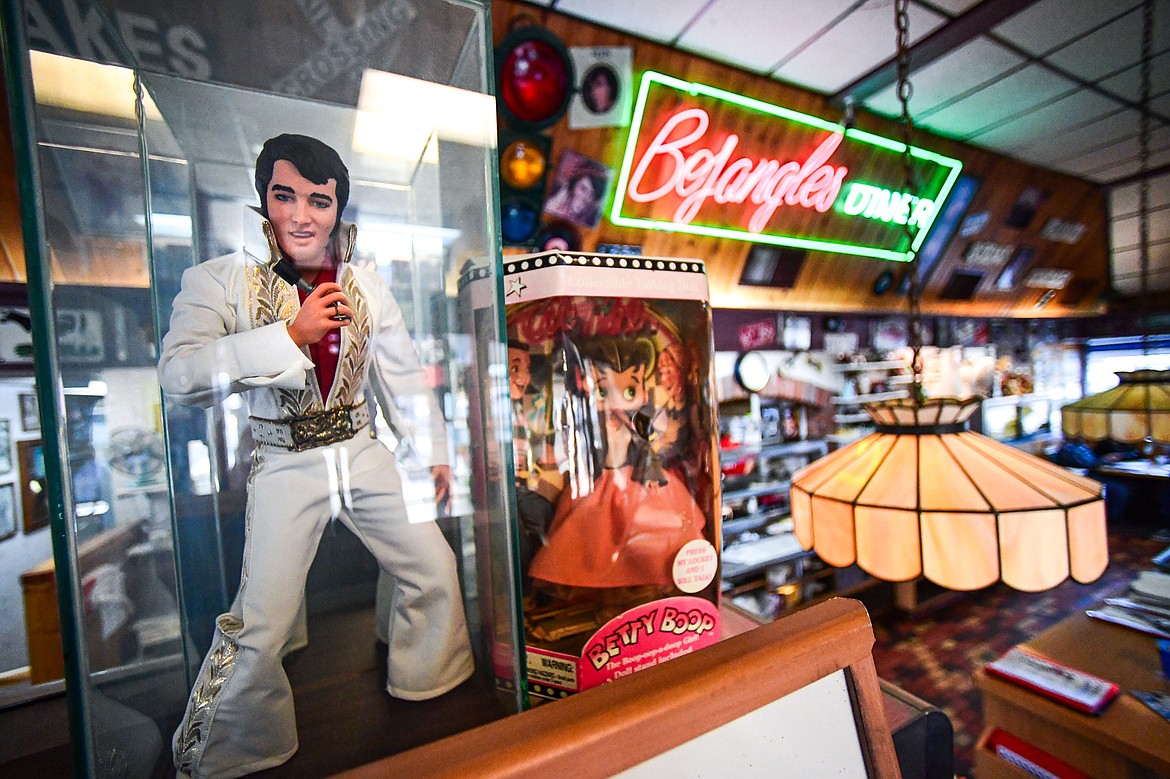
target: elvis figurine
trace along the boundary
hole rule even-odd
[[[255,449],[248,487],[244,557],[239,591],[229,612],[221,615],[172,746],[180,775],[226,779],[277,766],[298,749],[292,691],[281,662],[281,650],[292,631],[305,590],[306,576],[325,526],[334,518],[344,522],[375,556],[384,575],[395,581],[389,625],[388,692],[403,699],[427,699],[449,691],[473,674],[473,661],[453,553],[434,522],[409,523],[393,454],[372,435],[369,388],[395,432],[431,437],[437,498],[442,504],[450,491],[445,422],[419,362],[399,308],[378,273],[350,264],[357,229],[340,218],[349,194],[348,170],[334,149],[311,137],[284,134],[266,142],[256,162],[255,181],[261,207],[246,211],[243,249],[188,269],[183,275],[159,367],[164,392],[175,402],[208,406],[235,392],[248,393]],[[429,408],[429,425],[411,432],[395,400]]]

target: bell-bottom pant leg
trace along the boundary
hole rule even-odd
[[[350,509],[341,517],[377,559],[385,578],[392,582],[388,627],[388,691],[395,697],[414,700],[428,699],[448,691],[467,679],[475,670],[453,551],[433,519],[411,523],[393,456],[380,442],[359,435],[344,445],[348,452],[337,455],[346,461],[341,482],[343,490],[348,488]]]
[[[322,448],[296,453],[260,447],[249,483],[245,547],[240,589],[232,611],[218,618],[216,634],[192,692],[186,715],[174,738],[176,765],[191,776],[228,779],[282,764],[298,749],[292,691],[281,662],[282,650],[292,632],[304,594],[307,574],[330,515],[330,487],[336,483]]]

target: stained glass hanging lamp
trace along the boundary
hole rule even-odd
[[[874,433],[809,465],[794,476],[790,493],[796,539],[830,565],[843,567],[855,564],[880,580],[909,581],[921,576],[952,590],[973,590],[1001,581],[1018,590],[1037,591],[1050,588],[1070,577],[1083,584],[1099,578],[1108,564],[1103,490],[1099,483],[967,429],[969,420],[981,399],[925,398],[922,389],[920,286],[916,260],[910,261],[910,339],[913,353],[910,397],[862,406],[877,426]],[[898,41],[898,92],[901,102],[905,149],[910,149],[907,0],[895,0]],[[910,164],[906,164],[907,191],[916,191]]]

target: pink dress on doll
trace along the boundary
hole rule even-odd
[[[663,469],[648,439],[652,425],[642,432],[637,431],[629,414],[647,398],[641,369],[633,368],[620,372],[603,368],[599,380],[607,405],[604,415],[607,447],[606,466],[586,494],[574,496],[572,487],[562,491],[547,537],[547,543],[536,554],[528,571],[532,578],[555,584],[596,588],[608,588],[650,585],[669,588],[673,583],[673,560],[685,543],[702,538],[706,520],[687,487],[675,474]]]
[[[703,538],[705,518],[688,490],[679,478],[668,471],[664,471],[664,482],[652,481],[642,484],[633,478],[634,467],[628,465],[615,469],[605,468],[589,494],[573,499],[566,489],[558,503],[546,544],[534,557],[528,573],[535,579],[562,585],[603,588],[649,585],[668,587],[673,585],[673,560],[686,542]]]

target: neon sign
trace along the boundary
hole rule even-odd
[[[905,261],[919,248],[961,169],[960,161],[912,146],[911,157],[919,192],[904,192],[903,143],[704,85],[648,71],[642,79],[610,216],[613,224]]]
[[[903,225],[908,223],[917,228],[926,223],[933,215],[935,209],[933,201],[907,193],[896,192],[860,183],[852,183],[841,209],[845,215],[860,215],[864,217]]]

